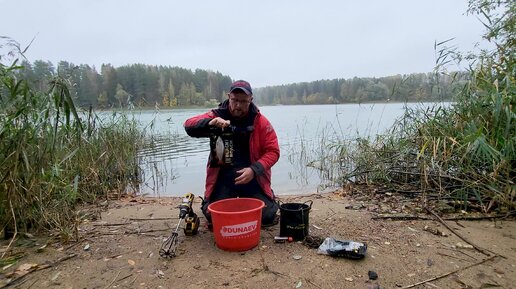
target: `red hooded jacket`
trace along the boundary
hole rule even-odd
[[[250,152],[251,167],[255,173],[255,177],[265,194],[273,200],[274,196],[271,186],[271,168],[279,159],[280,153],[277,136],[273,127],[266,117],[262,115],[254,103],[251,103],[249,109],[256,113],[253,124],[254,128],[250,135],[250,142],[249,146]],[[193,137],[207,137],[206,133],[208,126],[208,122],[212,119],[219,116],[216,109],[210,111],[190,118],[185,121],[184,126],[187,133]],[[215,186],[220,168],[212,167],[211,168],[208,163],[204,197],[208,200]],[[227,100],[221,104],[219,109],[223,109],[227,107]]]

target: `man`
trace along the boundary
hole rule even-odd
[[[271,167],[278,161],[280,153],[277,136],[271,124],[252,101],[253,97],[251,85],[247,81],[238,80],[231,85],[227,99],[221,103],[217,109],[190,118],[185,121],[184,126],[188,135],[194,137],[210,137],[210,157],[208,162],[205,189],[205,196],[202,206],[202,210],[211,226],[211,216],[207,209],[209,204],[219,200],[238,197],[256,198],[262,200],[265,204],[262,214],[262,226],[277,224],[278,220],[276,213],[278,209],[273,190],[271,188]]]

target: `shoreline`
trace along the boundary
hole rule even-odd
[[[516,223],[513,219],[499,222],[483,221],[463,221],[449,222],[454,230],[464,235],[477,246],[488,249],[506,258],[496,257],[477,265],[486,256],[475,250],[456,247],[459,243],[466,244],[446,228],[434,220],[404,220],[372,219],[379,210],[411,206],[403,198],[379,196],[368,201],[362,194],[341,190],[322,194],[315,193],[305,196],[279,197],[283,202],[297,202],[314,201],[308,217],[310,236],[329,237],[366,243],[368,247],[365,258],[360,261],[321,255],[301,242],[275,243],[273,238],[279,234],[279,225],[261,229],[260,242],[257,247],[243,252],[227,252],[216,247],[213,233],[207,229],[200,208],[200,198],[195,199],[193,209],[202,218],[198,234],[189,238],[180,231],[177,256],[171,259],[159,258],[158,249],[177,224],[179,197],[146,198],[129,196],[107,202],[100,210],[84,211],[83,220],[79,227],[77,242],[65,243],[33,238],[32,246],[14,247],[19,252],[25,250],[23,257],[14,265],[0,272],[0,287],[8,280],[9,272],[19,272],[21,264],[32,264],[32,269],[50,262],[54,266],[44,270],[29,269],[18,283],[18,288],[28,289],[36,283],[45,288],[250,288],[295,288],[299,283],[301,288],[391,288],[407,286],[457,270],[457,275],[435,279],[431,283],[442,288],[457,287],[457,280],[471,286],[489,283],[508,288],[516,281],[516,249],[513,241],[516,236]],[[368,271],[377,272],[378,280],[368,278]],[[434,229],[447,235],[435,235],[425,228]]]

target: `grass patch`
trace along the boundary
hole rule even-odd
[[[447,42],[437,44],[438,56],[436,74],[446,74],[446,64],[453,60],[459,62],[469,61],[468,69],[469,77],[467,82],[457,94],[451,107],[435,106],[425,110],[407,109],[405,114],[387,134],[377,136],[374,140],[360,139],[353,142],[341,143],[329,148],[339,155],[339,161],[333,163],[340,168],[340,180],[343,184],[348,182],[386,185],[394,191],[422,194],[426,197],[446,200],[458,208],[466,210],[475,209],[485,212],[516,210],[515,164],[516,156],[515,146],[516,142],[515,83],[515,36],[516,3],[509,1],[471,1],[469,12],[484,16],[487,30],[484,38],[493,44],[494,50],[483,50],[477,55],[470,54],[465,56],[446,46]]]
[[[75,237],[78,224],[82,218],[76,213],[77,205],[118,196],[122,192],[134,181],[138,181],[139,170],[137,156],[137,151],[143,137],[135,121],[130,119],[124,114],[113,114],[111,118],[100,119],[92,110],[83,112],[77,110],[69,91],[70,83],[58,75],[53,76],[49,81],[49,89],[45,91],[34,90],[24,79],[19,78],[18,60],[14,60],[11,64],[6,65],[0,62],[0,140],[0,214],[1,229],[8,238],[12,231],[47,230],[55,233],[65,240]]]

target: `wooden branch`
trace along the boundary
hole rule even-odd
[[[492,219],[505,218],[509,217],[513,215],[516,215],[516,211],[514,211],[504,214],[500,214],[488,216],[487,215],[477,216],[461,216],[442,218],[445,220],[481,220]]]
[[[374,216],[370,219],[376,220],[374,219],[383,219],[402,220],[431,220],[431,218],[424,216],[413,215],[407,214],[380,214],[376,216]]]
[[[109,224],[111,223],[101,224],[93,224],[93,226],[118,226],[129,225],[133,223],[127,222],[123,223],[113,223]]]
[[[431,220],[432,218],[424,216],[415,215],[407,214],[378,214],[370,219],[382,219],[403,220]],[[459,220],[480,220],[491,219],[506,218],[513,215],[516,215],[516,211],[505,214],[500,214],[488,216],[484,215],[480,216],[460,216],[441,218],[444,220],[448,220],[452,221]]]
[[[422,194],[426,192],[430,192],[435,190],[430,189],[424,190],[405,190],[393,189],[392,191],[396,193],[403,194],[414,195],[418,194]]]
[[[446,175],[441,175],[429,174],[425,174],[430,177],[435,177],[448,179],[457,181],[463,183],[465,180],[452,176]],[[390,172],[395,173],[405,174],[410,175],[419,175],[419,176],[423,175],[422,173],[418,172],[411,172],[396,170],[390,170]]]
[[[156,232],[170,231],[172,229],[166,228],[168,229],[153,229],[149,230],[135,231],[127,231],[123,233],[125,234],[136,234],[138,235],[147,233]]]
[[[147,220],[151,221],[164,220],[169,220],[180,219],[177,217],[163,217],[161,218],[129,218],[129,220],[134,221],[138,221]]]
[[[380,190],[379,190],[375,193],[380,193],[378,194],[392,192],[402,194],[407,194],[411,195],[418,194],[433,192],[435,192],[438,190],[433,188],[421,189],[405,190],[400,187],[396,187],[392,186],[393,187],[388,187],[384,189]],[[413,184],[412,184],[408,187],[406,183],[400,183],[400,185],[404,185],[405,188],[410,187],[408,188],[413,187],[413,188],[418,187],[420,187]]]
[[[151,229],[153,230],[137,231],[126,231],[118,233],[119,232],[95,232],[96,235],[131,235],[133,234],[138,235],[151,236],[146,233],[158,232],[169,231],[172,229]]]
[[[132,276],[134,275],[132,273],[130,274],[120,278],[117,280],[115,281],[118,282],[119,282]]]
[[[433,281],[443,278],[450,275],[458,272],[481,264],[496,257],[498,257],[497,255],[493,255],[476,263],[471,264],[462,268],[437,276],[414,284],[403,287],[401,288],[406,289],[411,288]]]
[[[489,256],[492,254],[497,255],[499,255],[486,249],[481,248],[465,238],[448,225],[444,220],[428,207],[424,208],[430,213],[441,223],[453,233],[458,237],[465,242],[469,244],[478,251],[487,256]]]
[[[314,283],[314,282],[307,278],[305,278],[305,281],[310,284],[318,288],[322,288],[320,286]]]
[[[370,172],[375,172],[375,170],[366,170],[364,171],[356,171],[346,175],[342,177],[342,179],[349,180],[349,179],[357,176],[363,174],[372,173]]]
[[[467,253],[462,250],[454,250],[457,252],[474,260],[478,260],[476,258]]]
[[[461,258],[451,255],[445,254],[446,253],[437,252],[438,255],[449,257],[454,258],[458,260],[469,262],[471,261],[469,260],[468,260]]]

